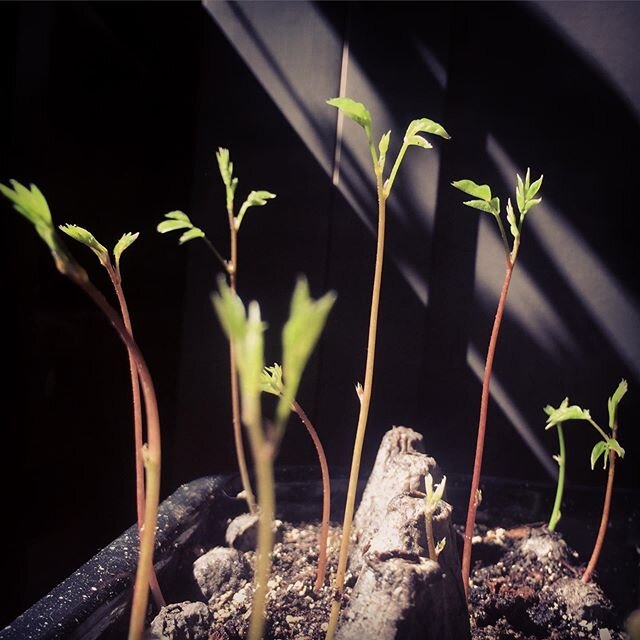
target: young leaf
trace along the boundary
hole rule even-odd
[[[123,235],[114,247],[113,252],[115,259],[116,263],[116,267],[119,271],[119,265],[121,256],[124,251],[136,241],[139,236],[139,233],[132,233],[128,232]]]
[[[405,136],[405,140],[421,132],[437,135],[445,139],[450,139],[451,137],[441,125],[427,118],[420,118],[412,121],[409,125]]]
[[[249,207],[256,206],[264,206],[271,199],[275,198],[276,195],[267,191],[262,190],[260,191],[251,191],[245,201],[242,205],[234,223],[237,231],[240,227],[241,223]]]
[[[524,187],[523,181],[519,174],[516,174],[517,181],[516,192],[516,199],[518,210],[522,213],[524,212],[525,204],[525,197],[526,193]]]
[[[591,454],[590,458],[592,471],[595,467],[595,465],[598,460],[607,450],[607,443],[603,440],[599,440],[593,448]],[[604,459],[604,468],[606,468],[607,461],[607,457],[605,454]]]
[[[541,175],[540,178],[533,183],[529,186],[525,195],[527,200],[533,199],[538,192],[541,186],[543,179],[543,175]]]
[[[491,190],[488,185],[479,185],[473,181],[468,179],[465,179],[452,182],[452,186],[474,197],[489,203],[492,199]]]
[[[509,198],[507,202],[507,208],[506,206],[507,215],[507,219],[509,223],[511,232],[514,239],[518,238],[520,234],[517,224],[516,218],[510,198]]]
[[[232,341],[241,341],[244,337],[246,333],[246,314],[244,306],[240,298],[229,286],[226,282],[225,278],[221,274],[218,278],[219,293],[212,294],[212,303],[227,337]]]
[[[609,427],[613,430],[616,424],[616,414],[618,405],[624,395],[626,394],[628,387],[627,380],[622,379],[614,393],[608,400]]]
[[[381,172],[384,168],[385,162],[390,140],[391,131],[387,131],[381,138],[379,144],[379,159],[378,161]]]
[[[230,209],[233,207],[233,203],[236,187],[237,189],[238,179],[233,177],[233,164],[230,160],[229,150],[225,148],[220,147],[216,153],[216,157],[219,167],[219,171],[226,189],[226,196],[227,208]]]
[[[496,213],[491,203],[483,200],[472,200],[468,201],[464,201],[463,204],[472,208],[489,213],[492,215],[496,216]]]
[[[292,298],[289,318],[282,331],[282,347],[283,359],[282,363],[285,389],[277,410],[277,425],[283,425],[290,412],[290,406],[295,398],[303,371],[324,327],[328,314],[336,299],[336,294],[332,290],[316,301],[310,297],[308,284],[306,278],[300,277],[297,282]]]
[[[197,238],[202,238],[206,236],[200,228],[194,226],[187,215],[180,211],[173,211],[164,215],[168,219],[161,222],[157,225],[157,231],[161,233],[165,233],[178,230],[186,229],[188,230],[179,237],[179,244],[181,245],[190,240]]]
[[[416,135],[406,136],[405,139],[405,144],[410,145],[418,146],[422,148],[427,149],[432,148],[432,145],[423,137],[419,135],[415,134]]]
[[[548,416],[545,429],[548,429],[556,425],[569,420],[583,420],[590,421],[591,419],[590,412],[576,405],[568,406],[568,399],[566,398],[557,409],[555,409],[549,405],[544,409]]]
[[[72,224],[59,225],[59,229],[64,233],[70,237],[91,249],[96,255],[103,266],[107,265],[109,261],[109,257],[108,250],[100,243],[96,239],[90,232],[83,228]]]
[[[277,396],[281,396],[284,389],[284,385],[282,379],[282,367],[275,362],[274,365],[264,367],[261,376],[261,388],[263,392],[272,394]]]
[[[370,141],[371,140],[372,124],[372,119],[370,114],[366,107],[361,103],[346,97],[339,97],[327,100],[327,104],[335,107],[342,111],[347,116],[364,128]]]

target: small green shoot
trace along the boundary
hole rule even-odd
[[[140,541],[139,559],[134,585],[128,640],[140,640],[143,636],[150,584],[152,580],[156,522],[160,491],[160,467],[161,457],[160,426],[156,395],[152,379],[144,358],[131,334],[117,313],[90,280],[87,273],[68,252],[57,232],[46,199],[34,184],[28,189],[16,180],[11,180],[12,188],[0,183],[0,192],[13,202],[14,208],[32,223],[38,234],[48,246],[57,269],[82,289],[102,311],[113,326],[135,362],[143,394],[147,419],[148,443],[141,448],[146,474],[144,527]],[[91,248],[102,261],[105,257],[106,249],[86,230],[76,227],[64,229],[71,235]],[[120,254],[124,245],[131,239],[123,240],[118,250]]]
[[[522,230],[526,216],[531,208],[541,202],[541,198],[536,197],[542,184],[543,175],[532,183],[530,179],[530,172],[528,168],[524,180],[516,174],[516,204],[520,215],[516,216],[510,197],[507,201],[506,216],[513,242],[509,242],[501,216],[500,199],[492,194],[491,188],[487,185],[482,185],[468,179],[454,181],[451,185],[474,198],[463,202],[467,206],[492,215],[496,221],[503,243],[506,256],[506,270],[488,348],[483,379],[480,411],[474,465],[465,527],[462,563],[462,576],[465,592],[468,596],[472,541],[478,504],[477,495],[479,487],[486,430],[491,375],[499,333],[509,288],[521,240]]]
[[[272,525],[275,515],[275,498],[274,463],[287,419],[291,411],[292,403],[288,403],[286,413],[278,406],[275,428],[265,429],[263,425],[260,395],[265,388],[264,363],[264,326],[257,301],[251,302],[246,309],[238,295],[221,276],[218,292],[212,296],[212,302],[221,324],[236,353],[240,384],[240,393],[242,408],[242,420],[246,428],[254,460],[259,510],[257,556],[253,605],[248,635],[249,640],[260,640],[264,631],[267,584],[271,567],[271,554],[274,542]],[[290,363],[293,383],[289,383],[289,370],[285,367],[276,371],[266,385],[270,392],[279,391],[281,401],[290,387],[289,395],[295,396],[300,377],[319,338],[336,295],[331,291],[318,300],[311,300],[306,279],[300,277],[294,290],[289,317],[282,334],[283,363]],[[290,341],[291,328],[299,326],[306,321],[315,330],[307,332],[293,332],[299,341],[294,344]]]
[[[597,462],[602,457],[605,471],[609,466],[602,515],[598,533],[590,559],[581,579],[585,583],[590,581],[598,561],[603,545],[608,523],[611,504],[615,469],[615,462],[617,457],[624,458],[625,452],[617,440],[618,423],[617,419],[618,405],[628,389],[627,381],[622,379],[613,394],[608,400],[608,419],[609,433],[594,421],[589,410],[581,408],[577,405],[570,405],[567,397],[556,410],[549,406],[545,410],[548,416],[546,428],[558,426],[567,421],[574,420],[586,421],[595,429],[600,438],[593,448],[590,457],[591,468],[594,469]],[[554,504],[554,514],[557,509]]]
[[[330,480],[328,464],[325,452],[316,430],[305,412],[297,401],[293,400],[290,408],[297,414],[307,430],[316,449],[320,466],[323,490],[323,503],[319,542],[318,564],[314,589],[319,592],[324,582],[327,564],[327,548],[330,517]],[[289,397],[285,392],[284,384],[282,378],[282,367],[275,362],[274,365],[265,367],[262,376],[262,388],[263,392],[272,394],[280,398]]]
[[[439,556],[446,544],[446,538],[442,538],[438,543],[435,543],[433,532],[433,516],[443,498],[446,484],[446,476],[443,476],[442,481],[434,487],[433,479],[430,473],[427,473],[425,477],[425,487],[426,491],[425,498],[425,526],[429,557],[433,561],[437,562]]]
[[[223,267],[232,291],[237,291],[238,258],[238,232],[249,207],[263,206],[276,197],[273,193],[263,190],[252,190],[242,204],[236,216],[234,209],[235,195],[239,179],[233,175],[233,164],[230,159],[229,149],[219,147],[216,156],[219,172],[225,187],[226,207],[229,229],[229,259],[225,259],[201,228],[195,226],[187,215],[181,211],[173,211],[165,214],[165,219],[157,225],[157,232],[164,233],[178,231],[182,232],[179,238],[180,245],[195,239],[202,239]],[[251,514],[256,512],[255,500],[251,486],[242,437],[237,365],[233,342],[229,341],[229,364],[231,405],[235,450],[245,499]]]
[[[377,238],[365,367],[364,385],[356,388],[360,406],[344,515],[341,545],[334,585],[336,596],[333,602],[325,640],[332,640],[335,634],[339,619],[348,555],[360,464],[372,393],[378,317],[379,310],[384,252],[386,217],[386,202],[389,197],[399,168],[407,150],[411,145],[426,149],[432,146],[421,134],[426,133],[449,139],[449,135],[441,125],[427,118],[413,120],[408,126],[400,149],[387,179],[383,178],[391,137],[391,131],[382,134],[378,145],[375,144],[371,114],[363,104],[347,97],[338,97],[326,101],[328,105],[334,106],[364,129],[371,157],[376,183],[378,206]]]

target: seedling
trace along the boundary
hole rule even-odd
[[[234,346],[239,373],[242,422],[246,428],[255,466],[258,504],[258,533],[254,596],[248,635],[249,640],[260,640],[264,630],[267,587],[271,566],[271,554],[274,544],[272,523],[275,515],[275,487],[273,466],[295,398],[303,371],[324,327],[329,312],[335,301],[335,294],[331,291],[316,301],[310,297],[307,281],[303,278],[298,280],[293,294],[289,318],[282,331],[282,392],[279,396],[273,421],[266,429],[263,425],[261,399],[263,387],[264,355],[263,335],[265,327],[261,319],[260,308],[257,302],[251,302],[246,309],[237,294],[221,276],[219,280],[219,292],[213,295],[212,302],[225,333]]]
[[[592,470],[602,456],[604,470],[609,466],[603,508],[598,534],[594,546],[590,559],[582,576],[582,580],[585,584],[590,581],[598,561],[603,545],[610,514],[615,468],[616,457],[624,458],[625,451],[618,442],[617,435],[618,427],[617,414],[618,406],[628,387],[626,380],[622,379],[612,396],[608,400],[609,434],[594,421],[589,411],[576,405],[570,405],[567,397],[556,410],[550,406],[544,408],[548,416],[546,429],[556,426],[560,428],[561,423],[571,420],[581,420],[586,421],[599,433],[600,439],[592,449],[590,459]]]
[[[433,479],[430,473],[427,473],[425,477],[425,487],[426,491],[425,498],[425,526],[429,557],[433,561],[437,562],[439,556],[446,544],[446,538],[442,538],[436,545],[434,538],[433,531],[433,515],[443,497],[446,484],[446,476],[443,476],[442,481],[434,487],[433,483]]]
[[[144,358],[130,332],[117,313],[98,289],[91,282],[86,271],[68,252],[55,228],[47,201],[37,187],[32,184],[29,189],[15,180],[10,180],[13,189],[0,183],[0,192],[13,202],[13,207],[29,221],[49,248],[57,269],[83,290],[103,312],[114,327],[134,362],[142,391],[147,419],[147,431],[148,443],[141,446],[141,453],[146,474],[146,484],[143,525],[140,540],[140,550],[134,588],[128,640],[140,640],[143,636],[149,589],[153,574],[153,557],[160,487],[161,440],[157,402],[153,382]],[[66,227],[66,232],[89,246],[100,257],[109,261],[108,252],[87,231]],[[114,251],[118,273],[121,252],[133,242],[133,236],[125,234]]]
[[[306,428],[316,449],[320,466],[323,490],[323,503],[319,542],[318,564],[314,588],[317,593],[323,585],[327,564],[327,548],[330,514],[330,480],[327,459],[323,447],[316,430],[307,415],[298,402],[294,400],[291,408],[298,416]],[[262,376],[262,390],[281,398],[284,394],[284,385],[282,379],[282,367],[276,363],[272,366],[264,368]]]
[[[552,511],[547,528],[553,532],[561,518],[561,509],[565,483],[566,471],[566,450],[562,422],[555,420],[554,416],[565,412],[570,409],[568,405],[568,397],[561,404],[557,410],[548,405],[544,410],[548,417],[545,429],[556,427],[559,443],[559,453],[554,458],[558,465],[558,477],[555,497]]]
[[[122,285],[122,278],[120,266],[120,259],[123,252],[137,240],[139,233],[125,233],[114,247],[113,252],[115,263],[111,260],[109,252],[89,231],[75,225],[67,224],[59,226],[60,230],[70,237],[91,249],[96,255],[101,265],[105,268],[116,293],[124,326],[133,338],[132,327],[127,303]],[[133,354],[128,349],[134,420],[134,446],[136,489],[136,508],[138,532],[141,537],[144,521],[145,500],[144,473],[144,464],[142,455],[143,445],[142,409],[140,401],[140,383],[135,361]],[[155,570],[152,565],[150,588],[158,610],[166,604],[158,582]]]
[[[488,347],[483,380],[479,421],[473,471],[464,537],[462,564],[462,576],[465,592],[468,596],[472,541],[478,502],[477,498],[478,494],[486,430],[491,375],[497,342],[509,288],[520,245],[522,229],[526,215],[531,208],[541,202],[541,198],[535,198],[542,184],[543,176],[531,183],[529,168],[524,181],[517,174],[516,200],[519,216],[516,216],[510,197],[507,201],[506,215],[513,241],[510,246],[501,217],[499,198],[492,196],[491,188],[487,185],[480,185],[467,179],[452,182],[453,186],[474,198],[463,203],[467,206],[488,213],[494,217],[497,223],[506,254],[506,270]]]
[[[383,134],[376,148],[373,136],[372,116],[364,105],[349,98],[340,97],[327,100],[328,104],[337,108],[363,128],[366,135],[374,171],[378,204],[377,239],[366,356],[364,384],[356,387],[360,407],[347,493],[340,550],[334,586],[335,596],[332,605],[326,640],[332,640],[337,627],[341,606],[355,503],[360,464],[372,393],[379,305],[380,301],[386,222],[386,202],[389,197],[399,168],[409,146],[416,146],[426,149],[433,147],[421,133],[433,134],[449,140],[449,135],[441,125],[427,118],[415,119],[409,124],[399,151],[388,178],[384,180],[384,171],[390,142],[391,130]]]
[[[183,211],[173,211],[164,215],[167,219],[158,224],[157,230],[162,233],[179,230],[183,232],[178,240],[181,245],[188,241],[198,238],[202,239],[222,265],[227,275],[228,283],[232,291],[237,291],[238,262],[238,233],[247,210],[251,207],[264,205],[277,196],[267,191],[251,191],[241,206],[236,217],[234,210],[234,200],[239,178],[233,176],[233,164],[230,160],[229,149],[219,148],[216,156],[220,173],[226,190],[226,206],[229,228],[229,243],[230,255],[229,259],[224,259],[213,243],[208,239],[203,230],[195,226]],[[237,365],[233,342],[229,341],[229,360],[232,421],[236,454],[244,495],[251,513],[256,512],[255,499],[251,487],[242,436]]]

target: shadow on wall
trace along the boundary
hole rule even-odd
[[[636,432],[627,426],[640,414],[640,402],[634,388],[640,380],[640,308],[628,204],[633,176],[637,174],[638,123],[637,80],[616,72],[622,47],[626,59],[637,59],[637,44],[609,29],[639,22],[640,9],[632,3],[572,3],[559,10],[541,3],[318,3],[284,3],[275,11],[256,5],[210,3],[207,8],[256,79],[256,94],[266,92],[280,110],[276,118],[288,120],[327,176],[333,172],[333,152],[325,139],[335,140],[335,113],[327,112],[323,100],[337,93],[348,43],[345,94],[365,102],[372,112],[377,135],[392,127],[396,145],[408,121],[423,114],[443,123],[454,138],[431,153],[406,159],[392,197],[375,392],[368,438],[371,452],[390,424],[409,423],[420,428],[433,452],[453,471],[468,471],[477,419],[483,361],[505,263],[491,222],[462,207],[460,195],[447,185],[464,176],[490,184],[504,202],[514,192],[515,172],[544,173],[543,204],[528,219],[518,266],[510,294],[494,372],[495,381],[485,473],[535,480],[553,474],[554,434],[545,433],[543,407],[565,398],[591,409],[595,418],[606,423],[606,400],[623,376],[631,388],[621,412],[621,441],[627,444],[627,458],[620,467],[620,485],[637,486]],[[345,464],[350,456],[347,422],[356,415],[352,384],[362,376],[365,319],[372,247],[371,229],[375,208],[366,148],[360,129],[345,123],[339,200],[327,196],[328,180],[309,189],[332,209],[311,212],[328,218],[325,287],[336,287],[340,296],[318,359],[313,410],[332,459]],[[593,442],[576,425],[569,430],[573,482],[600,483],[601,477],[589,470],[588,455]],[[359,216],[361,230],[343,219],[349,208]],[[286,157],[301,157],[302,145],[293,141]],[[554,12],[573,29],[571,39],[558,25]],[[344,350],[344,335],[354,344],[353,354]],[[296,220],[301,237],[309,220]],[[311,57],[318,63],[311,68],[301,62]],[[258,293],[269,299],[267,286]]]

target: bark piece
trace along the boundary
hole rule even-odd
[[[351,562],[355,563],[359,576],[337,632],[337,640],[359,640],[368,637],[384,640],[470,640],[469,618],[461,579],[455,532],[452,526],[450,505],[442,500],[432,519],[435,541],[445,538],[446,544],[436,563],[428,558],[424,513],[424,498],[419,494],[424,488],[424,474],[431,473],[437,483],[441,478],[435,460],[424,453],[421,435],[405,427],[394,427],[384,437],[373,469],[354,520],[357,542],[352,551]]]

